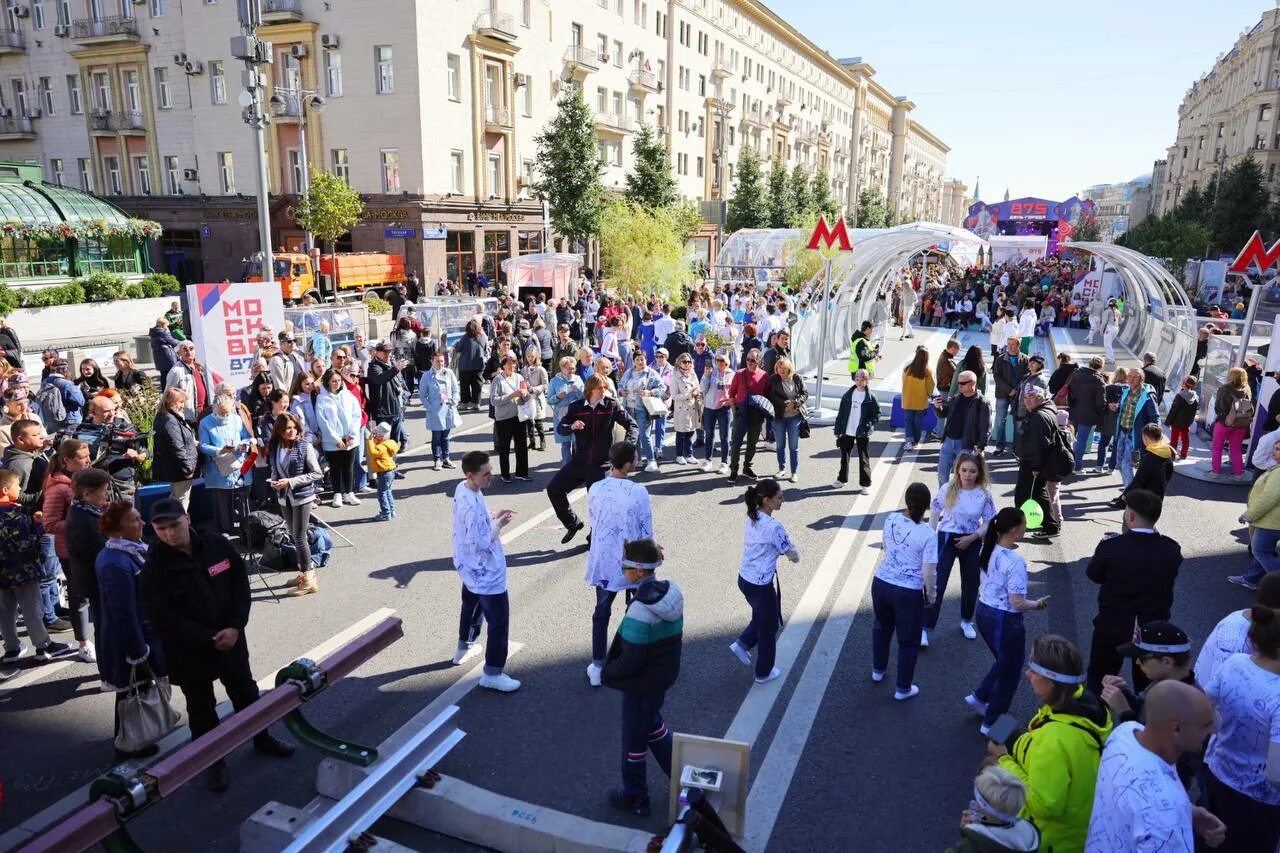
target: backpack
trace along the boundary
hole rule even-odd
[[[297,552],[292,538],[285,525],[281,524],[267,531],[261,550],[261,556],[258,562],[265,568],[277,571],[288,571],[296,568],[297,560]]]
[[[39,407],[41,418],[50,432],[55,432],[65,427],[67,419],[67,412],[61,389],[56,383],[45,381],[35,393],[35,399]]]
[[[1050,438],[1050,447],[1043,465],[1043,472],[1046,477],[1057,480],[1061,480],[1074,473],[1074,452],[1066,430],[1055,423]]]
[[[1253,398],[1242,396],[1233,401],[1227,413],[1225,420],[1225,425],[1232,428],[1249,425],[1255,416],[1256,410]]]

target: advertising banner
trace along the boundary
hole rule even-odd
[[[279,285],[267,283],[188,284],[187,293],[198,359],[207,369],[214,383],[229,382],[238,388],[248,384],[257,348],[257,333],[266,325],[278,332],[284,325],[283,301]]]

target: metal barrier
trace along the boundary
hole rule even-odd
[[[377,749],[337,738],[316,730],[301,713],[300,707],[334,682],[339,681],[404,635],[400,618],[389,617],[318,663],[305,659],[297,660],[277,673],[277,686],[206,734],[145,769],[123,764],[92,783],[89,803],[20,848],[25,853],[78,853],[100,842],[110,851],[135,851],[140,849],[129,836],[125,825],[143,811],[156,804],[273,723],[282,720],[299,741],[332,757],[367,767],[377,759]]]

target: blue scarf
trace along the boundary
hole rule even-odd
[[[143,542],[113,537],[107,540],[105,548],[122,552],[132,557],[140,569],[148,550],[147,544]]]

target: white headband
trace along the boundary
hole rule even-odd
[[[621,564],[623,568],[639,569],[649,571],[653,571],[662,565],[662,559],[655,562],[642,562],[630,560],[624,558]]]
[[[1018,818],[1007,814],[994,806],[983,796],[981,792],[975,784],[973,791],[974,799],[981,810],[1008,823],[1015,823]]]
[[[1033,660],[1028,665],[1029,669],[1043,677],[1058,683],[1067,684],[1084,684],[1087,678],[1083,675],[1070,675],[1056,672],[1045,667],[1037,663]]]

